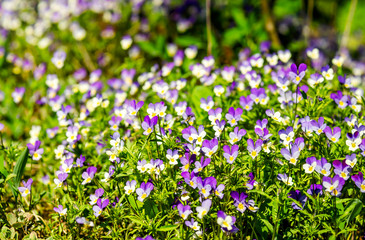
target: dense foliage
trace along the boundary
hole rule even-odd
[[[196,1],[185,1],[182,5],[160,1],[95,1],[5,1],[1,2],[0,73],[3,82],[0,93],[0,227],[0,239],[193,239],[359,239],[364,236],[365,167],[364,62],[351,56],[350,51],[325,49],[310,45],[302,51],[280,49],[280,44],[272,46],[264,29],[264,19],[258,20],[255,4],[241,12],[233,3],[230,7],[236,27],[226,28],[228,22],[212,18],[215,29],[226,29],[222,36],[213,33],[212,55],[208,55],[205,44],[209,37],[198,35],[205,27],[204,17],[205,9]],[[219,13],[218,3],[211,8],[224,20],[226,12]],[[247,47],[237,51],[239,39],[245,37],[243,44]],[[190,35],[180,35],[190,29]]]

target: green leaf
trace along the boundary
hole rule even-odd
[[[14,168],[14,169],[13,173],[16,175],[15,179],[13,179],[14,186],[17,188],[19,185],[24,172],[24,171],[28,158],[29,151],[28,148],[25,148],[22,153],[19,157]]]
[[[17,176],[13,173],[12,173],[10,174],[6,177],[5,183],[6,182],[7,182]]]
[[[274,229],[272,225],[269,221],[265,219],[261,219],[261,220],[266,226],[271,233],[274,233]]]
[[[140,219],[140,218],[133,216],[127,216],[123,218],[127,218],[131,220],[131,221],[140,225],[145,225],[143,221],[143,220]]]
[[[359,215],[363,207],[361,200],[357,199],[353,199],[346,207],[344,213],[340,216],[339,221],[347,220],[346,221],[347,224],[353,220],[357,215]]]
[[[250,193],[257,193],[266,197],[273,201],[276,201],[273,199],[274,198],[270,196],[266,193],[262,191],[258,190],[251,190],[247,192]]]
[[[175,229],[178,228],[178,225],[168,225],[161,227],[156,230],[158,231],[170,231]]]

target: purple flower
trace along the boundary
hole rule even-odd
[[[249,95],[252,100],[253,100],[255,104],[260,104],[258,103],[266,104],[266,103],[268,100],[267,95],[264,88],[256,89],[258,88],[252,88],[251,90],[251,94]]]
[[[323,178],[322,186],[326,188],[325,191],[332,193],[330,194],[337,197],[341,195],[341,191],[345,183],[345,180],[339,176],[337,175],[336,174],[333,178],[325,176]]]
[[[364,180],[362,172],[357,172],[359,173],[352,176],[351,177],[355,184],[360,190],[363,193],[365,193],[365,180]]]
[[[350,173],[352,169],[347,165],[345,160],[344,160],[341,162],[340,160],[336,160],[332,162],[332,164],[334,167],[334,172],[337,176],[338,175],[345,180],[346,180],[350,177]]]
[[[239,129],[239,127],[235,127],[233,132],[229,133],[230,141],[229,139],[230,144],[233,144],[241,140],[244,135],[246,134],[246,130],[242,129]]]
[[[318,121],[313,120],[310,122],[312,126],[312,130],[316,132],[317,136],[318,135],[322,134],[327,126],[326,125],[324,122],[324,118],[323,117],[319,117]]]
[[[228,112],[225,116],[227,120],[232,127],[237,125],[237,123],[240,119],[241,121],[241,116],[243,112],[244,111],[240,108],[237,108],[236,110],[232,107],[230,108],[229,108]]]
[[[219,210],[217,213],[217,221],[218,225],[220,225],[223,231],[228,232],[233,232],[233,233],[238,231],[238,228],[233,224],[236,222],[236,218],[233,216],[226,215],[223,211]]]
[[[222,199],[224,195],[223,192],[224,188],[225,190],[225,185],[223,184],[218,185],[217,187],[215,186],[213,186],[214,192],[214,194],[220,198],[221,199]]]
[[[244,110],[249,111],[251,110],[254,102],[251,98],[250,96],[244,97],[245,96],[241,96],[240,99],[240,104]]]
[[[93,206],[93,209],[95,217],[97,217],[102,214],[103,209],[107,207],[109,203],[109,199],[103,199],[99,198],[97,201],[97,204]]]
[[[84,165],[83,164],[85,161],[85,156],[81,155],[80,156],[80,157],[76,159],[76,165],[79,167],[83,167]]]
[[[223,147],[223,151],[224,151],[223,155],[226,159],[229,164],[232,164],[237,157],[238,155],[239,146],[238,145],[234,145],[231,147],[227,145],[226,145],[224,146]]]
[[[293,208],[293,209],[302,210],[304,210],[303,209],[305,205],[306,200],[307,202],[307,197],[300,192],[300,190],[296,190],[294,191],[290,191],[289,195],[288,193],[288,198],[290,198],[294,199],[300,203],[301,203],[301,206],[299,206],[294,202],[291,204]]]
[[[252,171],[249,175],[249,179],[250,178],[248,182],[245,183],[247,184],[245,184],[248,189],[251,190],[252,190],[255,185],[257,185],[257,181],[254,179],[254,175]]]
[[[346,155],[345,160],[346,164],[352,168],[354,168],[355,164],[357,163],[356,154],[354,153],[350,155]]]
[[[312,184],[308,190],[307,189],[307,193],[313,196],[314,195],[321,195],[323,194],[322,189],[322,185],[318,184]]]
[[[250,155],[252,158],[253,159],[257,157],[257,156],[260,152],[262,148],[263,141],[260,139],[257,140],[255,144],[254,141],[252,139],[248,139],[247,142],[247,150],[248,150]]]
[[[208,96],[207,99],[203,98],[201,98],[200,103],[201,103],[200,106],[202,109],[208,112],[211,110],[214,105],[214,102],[212,97],[210,96]]]
[[[356,131],[352,134],[353,133],[347,133],[346,137],[347,135],[348,140],[346,140],[346,144],[349,148],[350,151],[356,151],[359,147],[360,143],[361,145],[362,140],[358,131]]]
[[[234,206],[236,206],[238,211],[242,212],[241,213],[245,212],[245,211],[247,207],[246,198],[249,196],[244,192],[243,191],[240,195],[237,191],[232,191],[231,194],[232,199],[233,197],[234,202]]]
[[[314,157],[308,157],[306,160],[306,164],[303,165],[303,167],[305,171],[305,173],[310,174],[314,171],[317,165],[318,160]]]
[[[341,128],[337,127],[334,127],[332,132],[332,130],[328,125],[324,130],[325,135],[326,133],[327,138],[333,142],[338,142],[338,141],[341,136]]]
[[[206,156],[210,158],[218,149],[218,140],[215,138],[211,139],[213,140],[204,140],[202,146],[202,150]]]
[[[189,205],[185,205],[185,207],[183,204],[179,203],[177,206],[178,212],[179,210],[179,214],[185,221],[187,217],[192,213],[194,212],[191,211],[191,207]]]
[[[196,177],[194,172],[193,172],[190,174],[187,170],[186,172],[182,172],[181,175],[184,179],[185,182],[190,186],[195,189],[196,187],[197,189],[197,181],[198,177]]]
[[[194,220],[192,217],[190,221],[185,221],[185,225],[191,228],[196,231],[199,231],[200,229],[200,227],[197,221],[194,221]]]
[[[110,129],[114,131],[118,131],[120,123],[122,120],[122,118],[118,116],[113,116],[109,122],[108,122],[110,126]]]
[[[54,182],[56,185],[55,189],[60,187],[62,186],[64,181],[67,179],[68,175],[68,173],[60,172],[61,173],[57,174],[57,178],[54,179]]]
[[[290,142],[294,141],[293,140],[294,136],[293,128],[288,126],[286,130],[280,130],[278,133],[281,140],[286,147],[288,147]]]
[[[136,102],[135,100],[131,100],[133,101],[129,101],[128,104],[127,109],[129,114],[133,116],[135,116],[140,109],[144,104],[144,103],[145,102],[141,101],[137,103]]]
[[[328,161],[324,158],[321,158],[321,160],[319,160],[318,159],[317,164],[315,168],[316,172],[317,172],[324,175],[325,176],[329,176],[331,172],[330,170],[331,168],[331,164],[327,162]]]
[[[142,182],[140,186],[141,187],[137,189],[136,192],[138,196],[138,200],[142,202],[144,201],[144,199],[148,197],[153,189],[154,189],[154,185],[152,183],[148,182],[147,183],[143,182]]]
[[[207,200],[203,201],[201,206],[196,207],[196,210],[198,214],[198,218],[202,219],[209,211],[212,203],[213,202],[209,199],[205,199]]]
[[[15,88],[14,92],[12,92],[12,95],[11,93],[13,99],[15,103],[19,103],[22,99],[25,92],[25,88],[23,87],[19,87],[21,88]]]
[[[100,188],[96,190],[94,194],[90,195],[90,205],[95,205],[100,197],[102,197],[103,193],[104,195],[104,190],[101,188]]]
[[[300,154],[298,147],[296,144],[293,144],[290,150],[290,152],[288,149],[284,148],[281,149],[281,153],[285,159],[289,161],[290,164],[296,165],[298,158]]]
[[[305,72],[307,68],[306,64],[302,63],[301,63],[298,68],[294,62],[291,66],[291,72],[289,72],[289,77],[291,81],[297,85],[298,85],[305,75]]]
[[[63,207],[62,205],[58,205],[58,207],[54,207],[54,211],[58,213],[59,213],[60,216],[63,216],[67,214],[67,208],[63,208]]]
[[[85,180],[82,183],[82,185],[84,185],[91,182],[91,181],[94,177],[95,173],[97,172],[97,168],[93,166],[89,167],[84,173],[83,171],[82,178]]]
[[[59,50],[55,52],[54,52],[53,56],[51,60],[52,63],[59,69],[60,69],[64,66],[64,62],[66,58],[66,53],[64,51],[60,50]]]
[[[202,156],[200,161],[196,161],[195,164],[195,169],[193,170],[196,174],[197,173],[201,172],[204,168],[204,167],[208,166],[208,165],[211,161],[211,159],[210,158],[206,158],[205,160],[204,156]]]
[[[146,117],[145,115],[144,121],[142,123],[142,127],[145,131],[143,133],[144,135],[148,135],[152,133],[154,129],[154,128],[157,124],[158,120],[158,116],[153,117],[152,119],[147,115]]]
[[[27,182],[23,181],[22,180],[23,187],[18,187],[18,189],[21,193],[23,197],[26,197],[29,193],[30,195],[31,188],[32,182],[33,184],[33,179],[31,178],[29,178]]]
[[[44,151],[44,149],[43,148],[39,148],[41,143],[41,141],[37,140],[34,145],[30,143],[27,144],[27,146],[29,150],[29,154],[32,155],[32,159],[38,161],[40,158],[41,160],[42,155]]]

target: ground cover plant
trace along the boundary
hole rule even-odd
[[[255,1],[243,4],[246,11],[237,9],[238,4],[230,3],[226,6],[233,15],[234,26],[226,29],[231,23],[218,1],[209,8],[210,2],[186,1],[181,2],[155,1],[19,1],[1,1],[0,74],[1,79],[0,104],[0,239],[252,239],[363,239],[365,232],[365,172],[364,63],[361,51],[354,53],[343,46],[321,48],[319,42],[303,39],[285,50],[282,33],[265,30],[268,18],[259,18]],[[277,4],[274,11],[284,11],[285,5]],[[205,21],[212,14],[222,20]],[[357,4],[352,0],[349,12]],[[225,29],[222,35],[217,33],[220,28]],[[264,12],[267,1],[262,1]],[[207,32],[200,36],[201,29]],[[242,37],[242,46],[237,46]]]

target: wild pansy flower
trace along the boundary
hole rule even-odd
[[[347,180],[350,176],[350,172],[352,171],[351,167],[347,165],[345,160],[341,161],[340,160],[336,160],[332,162],[332,164],[334,167],[334,172],[337,176],[338,175],[345,180]]]
[[[182,171],[181,175],[184,179],[185,182],[194,189],[198,188],[197,187],[197,181],[198,177],[196,176],[194,172],[191,172],[191,174],[187,171],[183,172]]]
[[[145,131],[143,133],[144,135],[148,135],[152,133],[154,130],[154,128],[157,124],[158,120],[158,116],[156,116],[152,118],[151,118],[147,115],[146,117],[145,115],[144,121],[142,123],[142,127]]]
[[[306,164],[303,165],[303,169],[305,170],[305,173],[309,174],[313,173],[317,165],[318,160],[314,157],[308,157],[306,160]]]
[[[200,149],[201,149],[199,145],[198,146],[196,141],[192,141],[194,142],[191,144],[187,144],[187,148],[189,149],[190,153],[194,154],[198,156],[200,155]]]
[[[231,147],[227,145],[223,146],[223,148],[224,153],[223,154],[223,155],[226,159],[229,164],[232,164],[234,162],[238,155],[239,146],[238,145],[234,145]]]
[[[182,65],[184,60],[184,51],[182,50],[177,50],[176,54],[174,54],[173,59],[173,61],[174,65],[178,67]]]
[[[240,108],[237,108],[236,110],[232,107],[230,108],[229,108],[228,112],[225,116],[225,117],[227,120],[227,121],[232,127],[237,125],[237,122],[241,120],[241,116],[243,112],[244,111]]]
[[[164,102],[159,102],[154,104],[150,103],[148,106],[147,113],[149,114],[150,118],[152,118],[156,116],[158,116],[162,118],[166,115],[166,111],[167,107]]]
[[[328,126],[324,123],[324,118],[319,116],[318,121],[312,120],[310,123],[312,127],[312,130],[316,132],[317,135],[319,135],[323,133],[325,128]]]
[[[68,175],[68,173],[61,172],[57,174],[57,178],[54,179],[54,184],[55,182],[56,186],[54,189],[60,188],[63,184],[66,179],[67,179]]]
[[[132,101],[129,101],[127,106],[127,110],[129,114],[129,115],[133,116],[137,116],[136,115],[140,109],[144,104],[144,102],[143,101],[139,101],[137,104],[135,100],[130,100]]]
[[[136,73],[136,70],[134,69],[123,69],[121,72],[121,78],[124,82],[125,84],[126,82],[127,86],[131,86],[133,82],[133,79]]]
[[[119,158],[118,157],[120,152],[117,148],[113,147],[111,149],[106,151],[106,154],[109,156],[109,160],[112,162],[119,161]]]
[[[100,198],[97,200],[97,204],[92,207],[94,208],[92,208],[94,212],[95,217],[96,217],[100,216],[104,208],[106,208],[109,204],[109,199],[104,199]]]
[[[299,189],[294,191],[290,191],[289,195],[288,193],[288,198],[290,198],[294,199],[300,203],[302,205],[300,206],[299,206],[294,202],[291,203],[293,209],[299,210],[303,210],[304,207],[307,200],[307,199],[306,195],[302,194]]]
[[[174,165],[178,164],[178,161],[177,161],[179,158],[178,150],[177,149],[172,151],[173,150],[169,149],[167,151],[166,157],[169,161],[169,164]]]
[[[359,136],[359,131],[358,133],[357,131],[352,134],[353,133],[347,133],[347,135],[346,135],[348,139],[347,141],[346,139],[346,144],[349,148],[350,151],[356,151],[359,147],[359,146],[362,141],[362,140]]]
[[[213,129],[215,132],[215,137],[219,138],[224,129],[226,123],[225,120],[219,121],[220,120],[216,120],[215,125],[213,125]]]
[[[285,173],[283,174],[278,174],[277,179],[281,181],[287,185],[290,186],[294,185],[293,184],[292,177],[287,177],[289,176]]]
[[[91,221],[89,221],[84,217],[76,217],[75,221],[79,224],[83,224],[87,226],[93,227],[94,225],[95,224]]]
[[[222,113],[222,109],[220,108],[216,108],[218,109],[210,109],[208,112],[209,115],[208,118],[211,122],[212,125],[215,125],[217,120],[220,121],[221,119],[222,114],[220,113]]]
[[[298,68],[294,62],[291,66],[291,70],[288,75],[291,80],[294,84],[298,85],[305,75],[306,70],[307,68],[306,64],[302,63],[301,63]]]
[[[97,204],[98,199],[102,197],[104,193],[104,190],[102,188],[98,188],[100,189],[95,190],[95,193],[91,195],[90,195],[89,199],[90,197],[90,205],[94,205]]]
[[[195,115],[192,111],[191,107],[187,107],[185,111],[182,116],[183,118],[182,124],[183,123],[184,123],[188,125],[193,125],[193,124],[195,120]]]
[[[209,194],[210,196],[211,191],[216,184],[216,179],[213,177],[208,177],[203,180],[199,177],[197,179],[197,184],[199,191],[200,194],[203,195],[204,198],[208,198]]]
[[[185,207],[183,204],[179,203],[177,206],[178,211],[180,216],[185,220],[186,220],[188,216],[192,213],[194,212],[191,211],[191,207],[189,205],[185,205]]]
[[[349,126],[353,128],[357,122],[358,121],[356,115],[355,117],[352,113],[349,119],[349,117],[345,117],[344,121],[345,119],[345,121],[348,125]]]
[[[210,158],[206,158],[206,159],[202,156],[200,160],[201,161],[195,161],[195,167],[193,171],[198,174],[200,172],[204,169],[204,167],[208,166],[211,161],[211,159]]]
[[[69,158],[65,160],[62,164],[60,168],[60,170],[66,173],[70,173],[73,166],[73,158]]]
[[[273,135],[271,134],[270,134],[267,128],[262,129],[260,128],[255,128],[255,133],[263,140],[267,140]]]
[[[105,173],[104,174],[104,179],[101,180],[101,182],[107,182],[109,181],[111,176],[114,174],[115,170],[114,170],[115,168],[112,164],[109,168],[109,171]]]
[[[252,70],[252,67],[249,61],[243,61],[239,63],[238,68],[242,74],[245,74]]]
[[[364,156],[365,156],[365,139],[362,139],[362,141],[359,146],[359,147],[361,151],[361,155]]]
[[[220,225],[223,231],[228,232],[237,232],[238,230],[238,228],[233,224],[236,222],[236,218],[233,216],[226,215],[223,211],[219,210],[217,213],[217,221],[218,225]]]
[[[246,130],[242,129],[239,129],[239,127],[235,127],[234,131],[230,133],[229,134],[230,139],[229,140],[230,144],[233,144],[241,140],[244,135],[246,134]]]
[[[202,125],[200,125],[197,132],[195,129],[196,128],[191,128],[191,137],[195,140],[197,144],[201,145],[203,141],[205,136],[206,136],[206,132],[204,130],[204,126]]]
[[[137,169],[142,173],[146,172],[148,170],[147,166],[147,162],[145,159],[138,161],[137,165],[138,163]]]
[[[340,84],[344,85],[344,87],[348,88],[352,87],[351,82],[351,78],[347,77],[346,79],[346,74],[344,74],[344,76],[339,75],[338,78]]]
[[[346,155],[345,159],[345,163],[352,168],[354,168],[354,167],[357,162],[356,154],[354,153],[350,155]]]
[[[292,127],[287,127],[287,129],[285,130],[280,130],[278,133],[280,138],[283,142],[284,146],[288,147],[290,142],[292,142],[294,137],[294,132]]]
[[[58,51],[54,52],[53,56],[51,60],[51,61],[56,67],[56,68],[60,69],[64,66],[64,62],[66,58],[66,53],[62,50],[56,50]]]
[[[191,164],[193,162],[196,160],[196,155],[194,154],[191,155],[189,152],[186,152],[184,156],[180,158],[180,161],[183,166],[180,168],[182,172],[184,172],[188,171]]]
[[[286,63],[290,60],[291,56],[291,54],[290,50],[279,50],[278,52],[278,56],[281,62]]]
[[[136,192],[138,196],[138,200],[142,202],[144,201],[144,199],[148,197],[153,189],[154,189],[154,185],[152,183],[148,182],[147,183],[143,182],[142,182],[140,186],[141,187],[137,189]]]
[[[266,113],[266,115],[270,117],[276,121],[277,122],[281,122],[282,120],[281,114],[280,112],[276,112],[272,109],[267,109],[265,113]]]
[[[225,188],[225,185],[223,184],[219,184],[221,185],[216,186],[216,182],[215,185],[213,185],[214,194],[220,198],[221,200],[224,196],[223,192]]]
[[[30,194],[31,190],[31,186],[33,182],[33,180],[34,179],[30,178],[26,181],[28,182],[22,181],[23,187],[18,187],[18,189],[22,196],[25,197]]]
[[[123,50],[125,50],[129,49],[133,42],[133,40],[130,35],[126,35],[122,37],[120,41],[121,46]]]
[[[12,93],[11,95],[13,99],[13,101],[17,104],[21,101],[25,92],[25,88],[23,87],[19,87],[21,88],[15,88],[15,89]]]
[[[278,76],[278,80],[277,80],[276,84],[283,92],[287,92],[289,90],[288,86],[290,83],[290,81],[286,75],[281,75],[283,76]]]
[[[264,88],[252,88],[251,90],[251,94],[249,95],[252,100],[253,100],[255,104],[266,104],[268,101],[269,100]]]
[[[313,88],[314,88],[318,85],[324,81],[324,80],[323,76],[318,73],[313,73],[315,74],[311,74],[309,79],[308,80],[308,84]]]
[[[357,187],[359,188],[362,193],[365,193],[365,181],[363,177],[363,173],[362,172],[358,172],[358,174],[352,175],[351,178],[354,182]]]
[[[54,211],[58,213],[59,213],[60,216],[63,216],[67,214],[67,208],[63,208],[63,207],[62,205],[58,205],[58,207],[54,207]]]
[[[58,132],[59,128],[57,125],[56,127],[47,129],[46,132],[49,138],[52,139],[55,137]]]
[[[259,139],[258,139],[255,144],[254,141],[252,139],[248,139],[247,142],[247,149],[249,153],[253,160],[254,159],[258,156],[262,148],[263,140]]]
[[[108,122],[110,126],[110,129],[113,131],[118,131],[120,123],[121,123],[122,119],[121,117],[117,116],[113,116],[109,122]]]
[[[244,213],[247,208],[246,198],[249,196],[244,192],[240,193],[240,194],[236,191],[232,191],[231,194],[230,194],[234,201],[234,206],[236,206],[238,211],[242,213]]]
[[[224,87],[220,85],[216,85],[213,90],[216,96],[219,97],[225,92],[225,91]]]
[[[298,158],[300,154],[298,147],[296,144],[293,144],[290,150],[290,151],[286,148],[282,148],[281,151],[281,153],[285,159],[289,161],[290,164],[296,165]]]
[[[67,128],[66,136],[67,138],[67,142],[72,143],[73,143],[79,140],[81,136],[78,134],[79,128],[76,126],[71,126]]]
[[[345,183],[345,180],[339,176],[337,175],[336,174],[333,178],[325,176],[323,178],[322,184],[326,189],[324,190],[331,193],[331,195],[338,197],[341,195],[341,191]]]
[[[251,98],[250,95],[246,97],[242,96],[240,98],[240,104],[244,110],[245,109],[246,111],[250,111],[252,108],[254,102]]]
[[[205,67],[213,67],[215,63],[215,60],[213,56],[207,56],[203,58],[202,63]]]
[[[235,67],[233,66],[225,66],[222,70],[221,72],[222,78],[228,82],[232,82],[233,80],[233,79],[235,72]]]
[[[306,53],[309,58],[313,60],[317,60],[319,57],[320,53],[318,48],[316,48],[310,47],[312,48],[307,48]]]
[[[330,163],[329,164],[325,158],[321,158],[321,160],[319,160],[318,159],[317,164],[315,168],[316,172],[317,172],[324,175],[325,176],[329,176],[331,172],[331,167],[332,167]]]
[[[307,193],[313,196],[313,195],[318,196],[316,195],[321,195],[323,194],[322,189],[322,185],[320,184],[312,184],[308,190],[307,189]]]
[[[331,93],[330,97],[335,101],[339,108],[343,109],[347,107],[348,105],[349,96],[343,95],[341,91],[337,91],[337,93]]]
[[[34,145],[30,143],[27,144],[28,150],[29,148],[29,153],[32,157],[32,159],[38,161],[40,158],[41,160],[42,155],[44,151],[44,149],[43,148],[39,148],[41,143],[41,141],[37,140]]]
[[[198,214],[198,218],[202,219],[209,211],[211,207],[212,203],[213,202],[209,199],[205,199],[207,200],[203,201],[201,206],[196,207],[196,210]]]
[[[192,218],[191,219],[190,221],[185,221],[185,225],[196,231],[199,231],[200,229],[199,223]]]
[[[250,63],[252,67],[253,67],[261,68],[263,66],[264,60],[258,52],[257,54],[255,54],[249,58]]]
[[[211,158],[211,157],[218,149],[218,140],[215,138],[211,139],[213,140],[204,140],[202,146],[202,150],[207,157]]]
[[[186,48],[184,52],[188,59],[194,59],[196,57],[198,50],[198,48],[196,46],[192,45],[190,46],[187,48]]]
[[[129,195],[135,191],[136,186],[137,182],[134,180],[130,181],[128,181],[126,182],[126,186],[124,188],[126,194]]]
[[[208,112],[210,110],[211,110],[214,105],[214,102],[212,97],[210,96],[208,96],[207,99],[203,98],[201,98],[200,103],[200,107],[204,110]]]
[[[322,67],[321,72],[322,72],[322,76],[327,80],[332,80],[334,76],[334,72],[333,69],[328,66],[324,66],[326,67]]]
[[[82,185],[84,185],[91,182],[91,181],[94,177],[95,173],[97,172],[97,168],[93,166],[89,166],[91,167],[88,167],[86,171],[82,173],[82,177],[84,180],[82,183]]]
[[[335,143],[338,142],[338,141],[341,136],[341,128],[337,127],[334,127],[332,132],[332,130],[328,125],[324,130],[324,132],[329,140],[330,140]]]
[[[249,175],[249,179],[245,184],[246,187],[250,190],[252,190],[254,186],[256,186],[258,184],[256,180],[254,179],[254,175],[252,171]]]
[[[361,110],[361,105],[357,103],[359,103],[359,100],[355,97],[351,97],[348,102],[348,106],[352,108],[355,112],[360,112]]]

